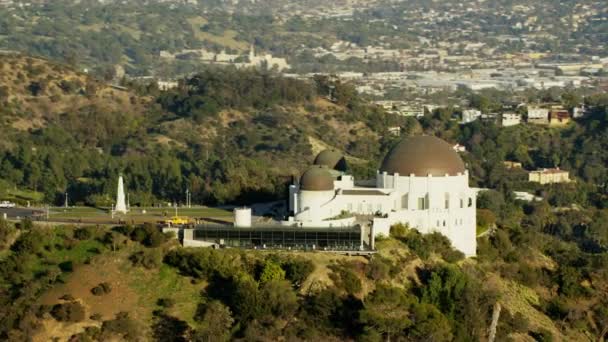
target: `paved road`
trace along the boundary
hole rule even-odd
[[[8,219],[14,219],[28,217],[38,216],[43,214],[43,212],[39,210],[24,208],[0,208],[0,217],[3,217],[4,213],[6,213]]]

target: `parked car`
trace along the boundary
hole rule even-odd
[[[16,206],[15,203],[14,203],[7,201],[1,201],[0,204],[0,208],[14,208]]]

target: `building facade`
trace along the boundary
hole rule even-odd
[[[565,183],[570,182],[569,176],[569,172],[558,168],[553,168],[551,169],[543,169],[530,172],[528,176],[530,182],[536,182],[542,184],[561,183]]]
[[[513,113],[503,113],[501,117],[501,126],[506,127],[518,125],[521,123],[521,117],[519,114]]]
[[[373,186],[357,186],[352,176],[346,173],[344,158],[336,151],[324,151],[316,158],[314,166],[304,172],[299,183],[290,187],[290,209],[293,215],[285,224],[307,227],[321,227],[326,226],[337,227],[355,224],[355,220],[365,217],[372,222],[372,231],[377,235],[388,235],[388,230],[392,224],[403,223],[424,233],[440,232],[450,239],[454,247],[468,256],[476,255],[476,203],[475,192],[469,187],[468,180],[469,175],[461,158],[448,143],[438,138],[429,136],[419,136],[404,139],[388,153],[378,171]]]

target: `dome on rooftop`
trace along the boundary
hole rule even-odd
[[[334,180],[327,167],[319,165],[315,165],[307,170],[303,173],[300,179],[300,189],[308,191],[330,191],[334,189]]]
[[[393,174],[397,173],[401,176],[409,176],[412,174],[419,177],[424,177],[430,175],[438,177],[447,175],[454,176],[465,171],[465,167],[464,163],[452,146],[443,140],[433,136],[417,136],[404,139],[391,149],[384,159],[380,168],[380,172],[386,172],[389,174]]]
[[[327,168],[343,172],[346,171],[347,166],[346,161],[342,153],[337,150],[333,149],[326,149],[319,153],[316,157],[314,161],[314,165],[319,165],[326,166]]]

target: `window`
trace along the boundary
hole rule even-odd
[[[450,198],[449,193],[445,193],[445,200],[444,198],[445,206],[444,204],[445,209],[449,209],[450,205]]]
[[[347,211],[352,212],[353,208],[353,204],[352,203],[348,203],[347,207]]]
[[[473,203],[473,201],[471,197],[469,197],[468,200],[468,207],[472,207]]]
[[[402,196],[401,201],[401,208],[404,209],[408,209],[408,194],[406,194]]]
[[[426,197],[419,197],[418,200],[418,210],[422,210],[427,209]]]
[[[368,213],[372,213],[373,211],[373,207],[371,203],[367,205],[367,211]]]
[[[460,202],[460,208],[464,208],[464,201],[461,197]]]

